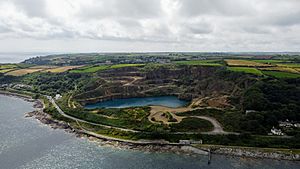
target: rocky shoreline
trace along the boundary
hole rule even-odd
[[[225,155],[232,156],[250,158],[270,159],[281,160],[300,161],[300,154],[296,154],[277,152],[265,152],[257,150],[240,148],[224,147],[217,147],[213,146],[209,148],[201,148],[201,149],[190,146],[162,145],[138,145],[131,143],[121,142],[108,140],[97,138],[93,136],[88,136],[88,135],[77,131],[71,127],[68,123],[61,121],[56,120],[51,118],[51,116],[41,111],[34,111],[26,114],[26,117],[34,117],[42,123],[48,125],[54,129],[62,129],[70,133],[74,133],[78,137],[82,137],[86,138],[91,141],[96,143],[101,146],[108,146],[116,148],[125,149],[139,150],[149,152],[169,152],[178,154],[195,155],[199,154],[203,155],[207,155],[209,150],[213,154]]]
[[[20,98],[28,102],[35,102],[36,100],[29,96],[16,93],[14,93],[7,91],[0,90],[0,95],[8,96]]]
[[[193,148],[187,148],[191,146],[186,146],[164,145],[139,145],[131,143],[114,141],[110,140],[103,139],[92,136],[90,136],[74,129],[67,123],[62,121],[54,120],[56,119],[51,118],[51,116],[41,111],[37,110],[25,114],[26,119],[27,118],[31,118],[31,117],[36,119],[42,123],[49,126],[54,129],[62,129],[69,133],[72,133],[76,135],[76,137],[81,137],[86,138],[90,141],[95,142],[99,145],[102,146],[106,146],[123,149],[140,150],[147,152],[170,152],[178,154],[195,155],[207,155],[207,152],[199,149]]]
[[[300,161],[300,154],[285,153],[279,152],[264,152],[257,150],[249,150],[241,148],[242,149],[234,148],[221,147],[213,151],[214,153],[218,154],[236,156],[241,157],[260,158],[264,158],[280,160],[281,160]]]
[[[32,112],[26,113],[25,117],[28,118],[32,117],[38,120],[42,123],[47,125],[54,129],[62,129],[69,133],[73,133],[78,137],[82,137],[86,138],[91,141],[96,143],[101,146],[109,146],[117,148],[124,149],[140,150],[148,152],[169,152],[178,154],[195,155],[199,154],[203,155],[207,155],[209,150],[212,154],[216,154],[232,156],[250,158],[259,158],[281,160],[300,161],[300,154],[296,154],[279,152],[267,152],[259,151],[259,149],[255,150],[252,149],[250,150],[242,148],[235,148],[223,146],[224,147],[218,147],[212,146],[208,148],[202,146],[201,149],[197,148],[187,145],[188,146],[176,145],[138,145],[131,143],[121,142],[103,139],[98,138],[85,134],[74,129],[66,122],[53,119],[49,114],[43,112],[42,110],[44,106],[40,100],[35,100],[29,97],[17,94],[5,92],[0,92],[0,94],[9,96],[13,96],[18,97],[30,102],[34,102],[33,107],[37,109]]]

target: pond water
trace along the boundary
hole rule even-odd
[[[42,124],[36,120],[31,118],[24,118],[25,112],[33,111],[32,104],[17,98],[4,96],[0,95],[0,169],[72,169],[76,168],[81,169],[162,169],[200,169],[250,169],[254,168],[263,169],[299,169],[300,162],[283,161],[260,159],[253,159],[241,158],[218,155],[213,155],[211,164],[207,165],[207,156],[203,155],[194,156],[190,156],[171,153],[158,153],[120,149],[106,146],[101,146],[94,142],[91,142],[84,138],[78,138],[73,134],[67,133],[63,130],[55,130]]]
[[[98,108],[120,108],[133,107],[144,106],[157,105],[175,108],[184,106],[189,102],[182,100],[181,100],[174,96],[159,96],[157,97],[150,97],[136,98],[116,99],[100,102],[93,104],[89,104],[85,106],[85,107],[89,109]]]

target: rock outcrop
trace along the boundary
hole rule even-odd
[[[248,75],[241,75],[237,78],[230,77],[230,75],[219,75],[223,68],[217,67],[191,66],[182,66],[173,68],[163,67],[159,67],[155,69],[146,71],[139,68],[130,68],[112,69],[105,71],[99,72],[98,75],[99,80],[90,85],[82,90],[84,91],[74,96],[74,99],[83,104],[90,103],[118,98],[143,97],[149,96],[168,95],[175,95],[182,99],[189,100],[196,98],[210,96],[216,97],[225,95],[232,96],[239,96],[244,88],[245,88],[255,80]]]

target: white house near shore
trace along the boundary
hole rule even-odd
[[[280,130],[282,129],[276,129],[274,126],[271,130],[272,135],[278,135],[281,136],[285,134]]]
[[[193,140],[179,140],[179,143],[182,144],[187,144],[185,145],[194,144],[201,144],[204,142],[201,140],[197,141]]]
[[[56,94],[55,99],[56,100],[60,99],[61,98],[63,97],[59,94]]]

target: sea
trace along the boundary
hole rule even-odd
[[[52,54],[54,54],[56,53],[44,52],[45,53],[41,52],[40,53],[34,52],[24,52],[26,53],[22,52],[18,53],[18,52],[13,53],[9,52],[10,53],[6,52],[0,52],[0,64],[7,63],[19,63],[27,59],[38,56],[44,56]]]
[[[198,155],[194,156],[182,154],[154,152],[147,152],[139,150],[119,149],[121,148],[102,145],[96,142],[92,142],[85,138],[80,138],[71,133],[68,133],[60,129],[53,129],[33,118],[25,118],[25,113],[33,110],[33,103],[27,102],[19,98],[0,95],[0,168],[3,169],[91,169],[236,169],[250,169],[254,168],[261,169],[299,169],[300,163],[298,162],[273,160],[267,159],[259,159],[243,158],[219,155],[213,155],[209,165],[207,155]]]

